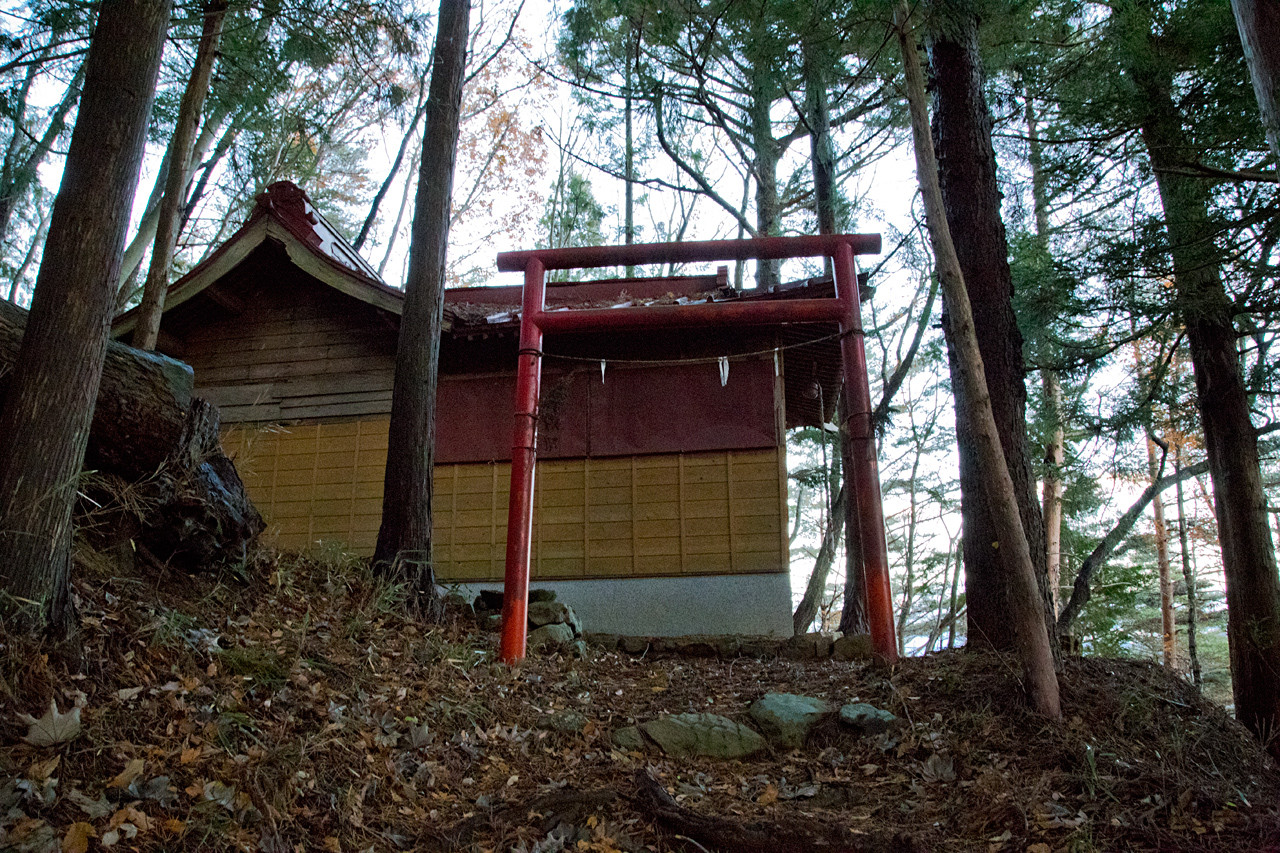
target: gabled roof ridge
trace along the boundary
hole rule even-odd
[[[221,276],[242,262],[252,250],[269,239],[281,243],[292,262],[322,283],[348,296],[396,314],[401,313],[404,291],[385,284],[377,272],[318,210],[303,190],[290,181],[277,181],[256,197],[254,209],[243,225],[197,265],[169,285],[165,310],[176,307],[205,290]],[[136,307],[116,317],[113,323],[113,334],[122,334],[133,328],[137,315]]]
[[[303,190],[291,181],[282,180],[273,183],[255,199],[255,206],[246,223],[247,227],[263,216],[271,216],[316,253],[368,279],[372,283],[399,293],[402,292],[387,285],[378,272],[323,215]]]

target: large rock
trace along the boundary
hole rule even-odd
[[[574,633],[570,626],[562,624],[549,624],[538,628],[527,635],[527,648],[534,651],[553,650],[568,646],[574,639]]]
[[[616,730],[612,733],[611,740],[614,746],[627,752],[636,752],[645,750],[645,743],[638,727],[634,726],[628,726]]]
[[[749,710],[749,714],[769,739],[786,748],[798,748],[803,747],[811,729],[835,710],[833,706],[821,699],[801,695],[770,693],[753,703]]]
[[[554,601],[538,601],[529,603],[527,610],[527,617],[531,626],[538,627],[555,624],[570,626],[575,636],[581,636],[582,632],[581,623],[571,607],[563,603]]]
[[[667,754],[674,757],[702,756],[729,759],[741,758],[758,752],[766,746],[763,736],[751,729],[719,715],[706,713],[687,713],[663,717],[640,724],[640,728]]]
[[[850,703],[841,707],[839,715],[841,723],[851,727],[863,735],[870,735],[885,732],[898,725],[899,721],[897,717],[889,711],[881,709],[866,703]]]

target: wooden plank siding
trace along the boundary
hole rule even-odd
[[[391,321],[376,309],[300,279],[286,276],[268,286],[258,286],[246,299],[254,308],[236,317],[188,319],[178,324],[183,342],[182,357],[196,369],[196,393],[219,407],[224,424],[319,418],[336,418],[389,413],[396,338]]]
[[[537,471],[532,569],[537,579],[562,579],[779,572],[787,569],[785,481],[779,475],[783,452],[778,448],[540,461]],[[384,416],[294,425],[229,425],[224,431],[224,446],[236,463],[250,495],[268,522],[267,539],[280,548],[305,550],[335,541],[361,553],[371,553],[378,533],[389,420]],[[508,463],[437,465],[434,502],[434,548],[441,581],[497,581],[503,577],[510,468]]]

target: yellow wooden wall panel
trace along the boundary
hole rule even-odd
[[[646,520],[641,518],[634,526],[636,540],[644,540],[660,538],[669,538],[679,541],[681,529],[681,521],[678,516],[674,518]],[[648,544],[643,546],[645,550],[649,548]]]
[[[784,571],[786,524],[780,451],[767,449],[664,456],[543,461],[538,465],[533,550],[534,578],[611,577]],[[236,460],[248,491],[269,521],[267,536],[280,547],[309,549],[324,540],[338,540],[361,552],[372,551],[380,521],[387,423],[386,417],[330,423],[263,428],[234,425],[227,428],[223,445]],[[500,580],[503,571],[510,467],[506,464],[444,465],[437,469],[434,501],[436,558],[441,581]]]
[[[586,509],[587,518],[590,522],[609,523],[628,523],[632,520],[634,513],[634,504],[630,501],[623,503],[598,505],[594,503]]]

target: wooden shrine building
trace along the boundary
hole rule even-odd
[[[629,334],[552,335],[545,343],[532,568],[534,585],[553,588],[578,610],[588,630],[651,635],[706,633],[791,634],[785,431],[788,426],[817,423],[819,400],[830,410],[841,370],[834,325]],[[292,183],[279,182],[261,196],[244,227],[169,289],[158,349],[194,367],[197,394],[220,406],[225,447],[268,526],[266,540],[281,548],[302,550],[334,545],[371,555],[380,518],[395,351],[403,293],[386,285]],[[434,505],[433,557],[440,583],[499,589],[503,578],[520,287],[448,289],[440,363]],[[723,269],[712,275],[555,284],[548,287],[548,308],[831,296],[830,281],[804,282],[769,293],[734,292]],[[115,334],[131,332],[135,313],[117,319]]]

